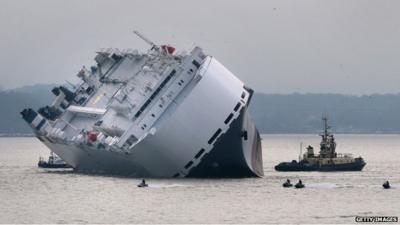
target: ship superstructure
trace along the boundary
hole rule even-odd
[[[56,97],[51,105],[40,108],[37,112],[29,108],[21,112],[23,117],[32,127],[38,139],[70,165],[78,171],[101,173],[113,173],[140,176],[165,177],[246,177],[263,175],[262,158],[260,136],[247,110],[253,91],[249,88],[213,57],[205,54],[201,48],[196,47],[189,53],[175,53],[175,48],[168,45],[156,45],[138,33],[137,34],[152,46],[145,54],[135,50],[104,49],[98,52],[95,58],[96,64],[88,69],[84,67],[76,75],[82,79],[80,83],[71,88],[63,86],[56,87],[51,91]]]

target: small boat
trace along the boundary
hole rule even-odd
[[[295,188],[299,189],[300,188],[304,188],[305,186],[300,179],[299,181],[295,186]]]
[[[384,189],[390,189],[391,187],[389,183],[389,181],[387,181],[382,185]]]
[[[142,182],[138,185],[136,186],[141,187],[148,187],[148,183],[147,185],[144,179],[142,179]]]
[[[289,179],[286,179],[288,180],[281,185],[286,188],[288,187],[292,187],[294,185],[291,184]]]
[[[38,167],[43,168],[72,168],[71,166],[66,163],[60,158],[55,154],[52,151],[47,161],[43,158],[41,157],[39,158]]]

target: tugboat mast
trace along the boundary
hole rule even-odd
[[[321,133],[322,140],[320,144],[320,157],[323,158],[332,158],[336,157],[336,151],[335,153],[336,144],[333,136],[329,131],[330,127],[331,128],[328,124],[328,119],[327,115],[323,115],[322,119],[323,121],[323,126],[324,130],[322,134]]]
[[[328,126],[328,119],[327,115],[323,115],[322,119],[323,121],[323,125],[324,133],[322,135],[323,139],[326,140],[330,134],[328,131],[329,128],[330,130],[330,126]]]

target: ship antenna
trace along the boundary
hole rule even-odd
[[[153,42],[147,38],[139,32],[135,30],[132,32],[134,33],[140,38],[153,47],[152,48],[152,49],[159,50],[159,46],[158,46]]]

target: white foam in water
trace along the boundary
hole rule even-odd
[[[333,183],[313,183],[309,184],[305,183],[305,187],[322,189],[332,189],[337,187],[337,185]]]
[[[153,188],[168,188],[183,187],[187,187],[187,185],[177,184],[148,184],[148,187]]]

